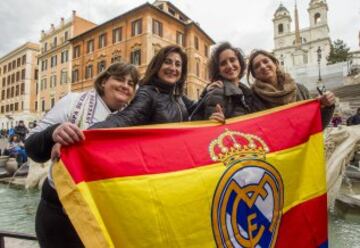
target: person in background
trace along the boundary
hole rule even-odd
[[[4,150],[4,154],[9,156],[10,157],[16,158],[16,160],[19,166],[20,166],[27,161],[27,155],[24,146],[24,144],[17,134],[16,134],[12,136],[11,137],[7,147],[5,151]]]
[[[21,141],[24,141],[26,136],[29,132],[29,131],[25,125],[24,121],[22,120],[21,119],[16,127],[15,125],[14,133],[18,135]]]
[[[293,78],[289,74],[284,72],[280,66],[278,59],[269,52],[262,50],[255,50],[250,54],[247,76],[248,81],[250,84],[250,75],[255,79],[251,88],[254,93],[262,102],[265,107],[264,109],[280,106],[302,100],[311,99],[308,89],[303,85],[295,82]],[[324,128],[329,124],[335,109],[335,96],[331,91],[322,92],[322,95],[318,96],[321,106],[322,123]]]
[[[347,119],[347,125],[359,125],[360,123],[360,106],[357,110],[356,114],[352,116]]]
[[[86,128],[97,122],[102,121],[109,115],[117,112],[123,109],[130,101],[134,95],[135,89],[139,78],[139,74],[135,66],[119,62],[111,65],[104,71],[99,74],[94,83],[94,88],[86,92],[80,93],[72,92],[62,98],[31,131],[25,142],[25,146],[30,158],[37,162],[45,162],[50,159],[51,155],[58,156],[61,145],[66,146],[84,140],[84,136],[81,130]],[[36,215],[35,226],[36,234],[39,241],[40,247],[52,248],[63,247],[83,247],[82,243],[70,221],[63,209],[52,181],[51,174],[49,174],[43,185],[41,198]]]

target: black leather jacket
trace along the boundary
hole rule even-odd
[[[175,122],[182,122],[188,120],[188,116],[195,104],[190,100],[184,96],[178,96],[174,95],[174,89],[167,86],[163,87],[160,84],[154,85],[147,84],[140,87],[131,103],[123,110],[115,114],[109,116],[105,121],[97,123],[90,127],[90,129],[99,128],[124,127],[129,126]]]
[[[229,118],[243,115],[258,111],[265,108],[262,103],[252,92],[247,86],[240,83],[239,86],[227,81],[223,81],[224,84],[224,88],[215,88],[207,93],[200,101],[203,106],[197,108],[199,109],[194,115],[193,120],[208,119],[215,110],[217,103],[222,107],[224,112],[225,118]]]

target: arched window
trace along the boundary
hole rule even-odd
[[[284,32],[284,29],[283,24],[279,24],[278,27],[278,33],[280,34]]]
[[[321,22],[321,17],[320,13],[316,13],[314,16],[314,23],[317,24]]]

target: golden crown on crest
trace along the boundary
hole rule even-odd
[[[211,142],[209,146],[209,152],[210,156],[213,161],[219,161],[223,162],[227,166],[232,162],[238,159],[243,158],[258,158],[265,159],[266,155],[270,150],[266,144],[261,138],[257,136],[252,134],[248,134],[237,131],[231,131],[227,129],[219,137]]]

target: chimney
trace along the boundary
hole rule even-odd
[[[55,29],[54,24],[51,24],[51,30],[54,31]]]
[[[43,30],[41,30],[41,38],[43,39],[45,36],[45,31]]]
[[[72,10],[72,16],[75,17],[76,15],[76,10]]]
[[[64,25],[64,17],[61,17],[61,25]]]

